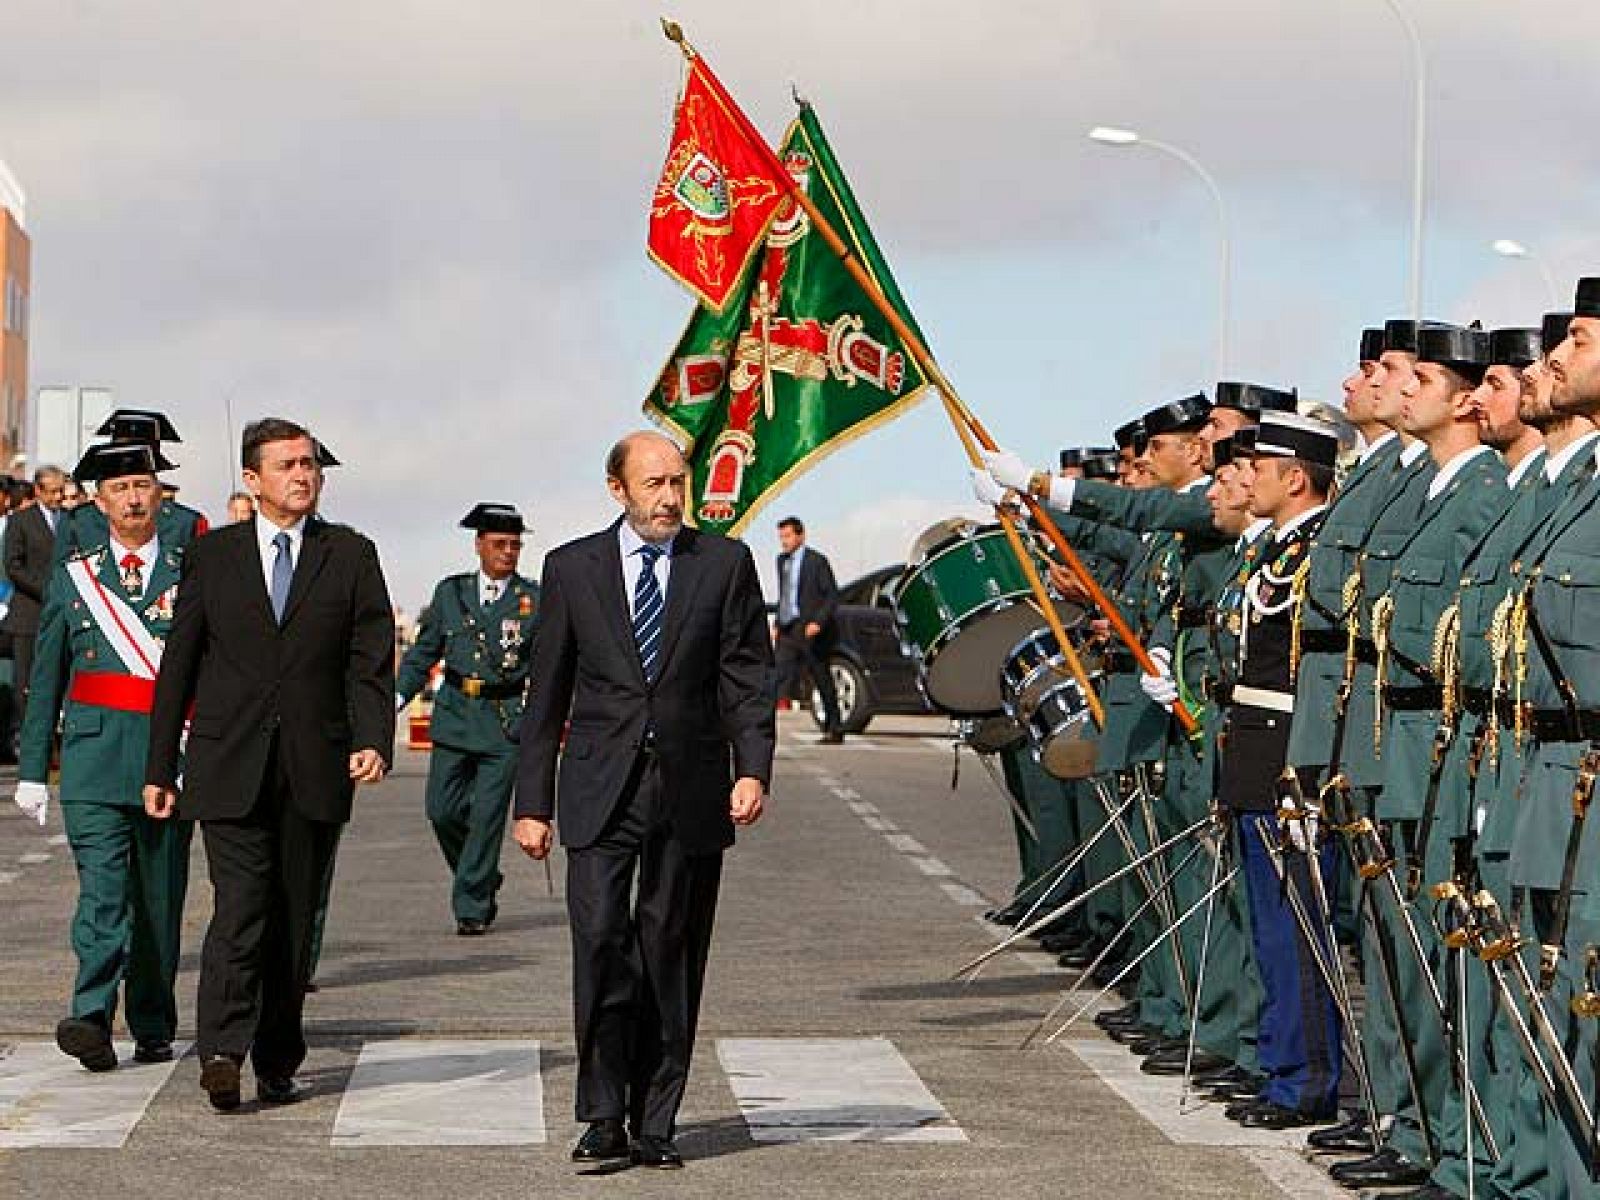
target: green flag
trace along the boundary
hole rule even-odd
[[[674,432],[686,447],[691,470],[688,517],[703,528],[735,535],[788,482],[830,452],[903,411],[920,397],[928,382],[887,321],[791,199],[782,207],[761,251],[721,314],[698,307],[643,408],[650,418]],[[812,110],[806,105],[785,139],[782,156],[787,168],[911,328],[918,332]]]

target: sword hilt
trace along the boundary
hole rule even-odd
[[[1487,889],[1480,889],[1473,898],[1473,907],[1477,917],[1479,941],[1478,954],[1484,962],[1499,962],[1518,952],[1526,943],[1514,926],[1506,920],[1495,898]]]
[[[1358,873],[1364,880],[1376,879],[1392,870],[1394,863],[1393,857],[1388,853],[1377,829],[1369,818],[1361,817],[1352,823],[1348,828],[1353,859]]]
[[[1435,901],[1443,943],[1450,949],[1466,949],[1474,942],[1474,914],[1465,894],[1457,882],[1452,879],[1432,885],[1428,890]]]
[[[1585,954],[1585,990],[1575,995],[1571,1002],[1571,1010],[1574,1015],[1587,1019],[1600,1019],[1600,946],[1590,945]]]
[[[1562,947],[1558,944],[1545,943],[1540,946],[1538,983],[1541,992],[1548,994],[1555,984],[1562,951]]]

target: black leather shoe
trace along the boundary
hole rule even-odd
[[[219,1111],[231,1111],[238,1108],[241,1101],[240,1082],[240,1063],[228,1056],[217,1056],[203,1060],[199,1084],[207,1094],[212,1106]]]
[[[1239,1115],[1236,1122],[1244,1129],[1284,1130],[1326,1123],[1332,1119],[1332,1114],[1318,1114],[1265,1102]]]
[[[108,1027],[98,1019],[68,1017],[59,1022],[56,1031],[56,1043],[63,1053],[78,1060],[86,1070],[98,1073],[114,1070],[118,1063]]]
[[[1075,948],[1062,952],[1058,958],[1058,965],[1068,969],[1082,970],[1094,963],[1104,949],[1104,943],[1096,939],[1090,939]]]
[[[1373,1144],[1368,1119],[1362,1114],[1330,1127],[1313,1132],[1307,1139],[1307,1146],[1313,1150],[1328,1153],[1373,1153]]]
[[[606,1119],[592,1122],[574,1147],[571,1156],[574,1162],[601,1162],[628,1158],[630,1154],[630,1144],[623,1121],[619,1119]]]
[[[1259,1096],[1251,1096],[1228,1104],[1224,1110],[1224,1115],[1228,1120],[1238,1121],[1242,1119],[1245,1114],[1261,1108],[1271,1106],[1269,1102]]]
[[[684,1161],[672,1139],[645,1136],[641,1136],[633,1142],[630,1152],[631,1159],[634,1164],[641,1167],[660,1170],[675,1170],[684,1168]]]
[[[307,995],[319,993],[321,989],[319,984],[314,980],[310,980],[306,982],[303,990]]]
[[[1187,1045],[1173,1050],[1162,1049],[1147,1057],[1141,1065],[1141,1071],[1148,1074],[1164,1076],[1182,1076],[1188,1068],[1193,1079],[1193,1070],[1221,1068],[1230,1065],[1229,1060],[1197,1048],[1190,1063]]]
[[[1377,1194],[1384,1200],[1458,1200],[1454,1192],[1435,1184],[1430,1183],[1416,1189],[1400,1192],[1385,1191]]]
[[[1040,939],[1041,950],[1058,955],[1069,954],[1075,955],[1093,940],[1090,936],[1080,931],[1070,930],[1061,932],[1047,932]]]
[[[844,743],[845,737],[843,733],[835,731],[836,732],[824,733],[819,739],[819,743],[826,745],[840,745]],[[681,1166],[681,1160],[678,1165]]]
[[[291,1076],[285,1077],[257,1077],[257,1099],[264,1104],[280,1106],[297,1103],[309,1097],[312,1093],[312,1088]]]
[[[1104,1029],[1117,1024],[1124,1024],[1136,1022],[1139,1014],[1139,1006],[1137,1002],[1133,1002],[1118,1008],[1097,1014],[1093,1019],[1095,1024]]]
[[[1192,1082],[1196,1087],[1211,1088],[1255,1079],[1255,1077],[1238,1065],[1230,1063],[1220,1068],[1207,1070],[1195,1070],[1192,1076]]]
[[[1208,1096],[1214,1102],[1229,1104],[1253,1101],[1259,1099],[1261,1089],[1264,1085],[1264,1081],[1258,1078],[1248,1077],[1226,1083],[1216,1085],[1208,1089]]]
[[[481,936],[488,932],[488,924],[481,920],[467,918],[457,920],[456,932],[460,936]]]
[[[172,1061],[174,1053],[171,1041],[146,1040],[137,1042],[133,1057],[135,1061],[144,1064],[158,1064]]]
[[[1019,922],[1026,911],[1026,907],[1013,903],[1001,908],[990,910],[984,914],[986,920],[993,924],[1008,926],[1014,926]]]
[[[1155,1040],[1160,1038],[1160,1033],[1155,1027],[1137,1023],[1105,1030],[1111,1039],[1121,1044],[1126,1045],[1133,1042]]]
[[[1144,1058],[1165,1048],[1169,1045],[1169,1040],[1158,1035],[1152,1037],[1123,1042],[1127,1049],[1136,1056]]]
[[[1333,1166],[1329,1173],[1334,1181],[1348,1188],[1419,1186],[1428,1183],[1429,1173],[1425,1167],[1412,1163],[1392,1149],[1387,1148],[1377,1154]]]

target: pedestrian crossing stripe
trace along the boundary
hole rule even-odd
[[[372,1147],[482,1147],[544,1144],[549,1140],[545,1117],[540,1042],[508,1039],[390,1039],[365,1042],[345,1083],[328,1137],[332,1149],[356,1151]],[[753,1142],[763,1143],[832,1142],[960,1143],[968,1138],[891,1041],[884,1038],[745,1038],[719,1040],[715,1051]],[[122,1067],[102,1075],[87,1072],[48,1041],[0,1045],[0,1149],[116,1149],[122,1147],[173,1073],[176,1063],[147,1066],[131,1064],[132,1046],[118,1046]]]

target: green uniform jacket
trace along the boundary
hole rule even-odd
[[[1435,668],[1440,626],[1470,551],[1512,503],[1503,460],[1489,448],[1481,446],[1435,498],[1427,499],[1409,537],[1393,559],[1386,603],[1393,605],[1383,683],[1390,688],[1432,687],[1444,682]],[[1377,815],[1391,819],[1421,818],[1432,773],[1432,750],[1441,707],[1436,705],[1427,710],[1397,711],[1381,749],[1385,783]],[[1465,832],[1467,812],[1445,813],[1435,801],[1441,836],[1452,837]]]
[[[449,576],[439,582],[422,617],[416,641],[401,660],[396,686],[400,698],[407,701],[425,687],[432,667],[442,661],[446,669],[465,677],[482,679],[486,685],[526,684],[539,611],[538,583],[515,574],[494,604],[486,610],[480,603],[477,572]],[[504,752],[518,737],[526,698],[526,686],[504,698],[471,697],[445,681],[436,694],[429,733],[434,742],[461,750],[483,753]]]
[[[1421,518],[1428,486],[1438,470],[1430,457],[1423,452],[1408,466],[1401,464],[1395,488],[1377,514],[1356,564],[1361,584],[1355,612],[1362,638],[1371,639],[1373,605],[1390,587],[1394,561],[1408,542]],[[1349,703],[1341,768],[1354,787],[1374,788],[1383,783],[1383,765],[1379,759],[1374,730],[1375,708],[1375,666],[1363,661],[1357,667]]]
[[[1399,469],[1401,443],[1393,435],[1351,471],[1330,505],[1322,528],[1313,546],[1300,609],[1302,636],[1332,638],[1338,649],[1320,650],[1304,646],[1295,676],[1297,719],[1292,722],[1287,761],[1292,766],[1323,768],[1332,762],[1334,723],[1329,716],[1336,711],[1338,692],[1343,678],[1345,617],[1343,597],[1345,582],[1355,569],[1374,521],[1403,482]]]
[[[105,515],[95,503],[88,502],[66,512],[55,542],[55,562],[60,563],[89,549],[96,549],[105,545],[109,538],[109,526]],[[164,502],[157,515],[157,533],[162,548],[171,547],[180,551],[209,528],[204,516],[197,511],[176,502]]]
[[[72,680],[79,672],[130,674],[91,616],[62,562],[55,567],[41,612],[29,701],[20,737],[19,779],[32,782],[47,781],[53,736],[64,705],[60,798],[63,804],[95,803],[141,808],[149,737],[149,716],[82,704],[67,698]],[[164,640],[172,623],[183,550],[162,540],[142,597],[133,602],[122,588],[120,573],[105,545],[76,557],[90,560],[107,592],[129,603],[155,639]]]

